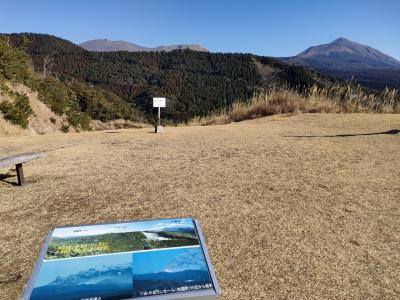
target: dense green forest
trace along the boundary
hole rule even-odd
[[[68,130],[68,126],[72,126],[79,130],[86,130],[90,129],[89,123],[91,119],[96,119],[105,121],[122,118],[137,121],[143,118],[140,113],[128,105],[128,103],[117,95],[98,86],[94,86],[82,80],[71,78],[68,80],[63,80],[56,74],[48,72],[36,72],[31,68],[32,60],[28,50],[32,41],[25,35],[13,36],[13,40],[8,36],[0,35],[0,93],[14,99],[14,102],[4,101],[0,103],[0,111],[4,117],[13,123],[19,125],[25,129],[28,124],[28,117],[33,114],[29,105],[29,101],[26,95],[20,94],[10,91],[5,83],[8,81],[23,84],[38,92],[39,98],[51,108],[57,115],[65,115],[67,122],[63,127],[64,131]]]
[[[178,232],[162,231],[160,232],[135,232],[109,233],[92,236],[71,237],[61,238],[53,238],[50,243],[46,255],[46,259],[54,259],[92,255],[111,253],[125,252],[141,250],[157,249],[187,246],[193,246],[199,244],[196,234]],[[156,238],[148,238],[145,234],[152,234]]]
[[[182,50],[167,52],[89,52],[68,41],[49,35],[24,33],[7,35],[14,47],[24,49],[30,56],[35,70],[53,82],[50,86],[63,85],[73,93],[73,103],[78,106],[74,110],[83,112],[93,118],[104,120],[120,117],[126,118],[139,117],[138,111],[143,112],[149,121],[153,117],[152,96],[163,96],[167,98],[167,106],[163,113],[165,118],[173,122],[185,122],[196,116],[204,116],[216,111],[228,108],[236,101],[246,101],[257,91],[276,85],[286,85],[301,90],[315,84],[321,87],[333,84],[336,80],[301,67],[291,66],[274,59],[247,54],[211,53]],[[56,106],[69,98],[65,95],[58,99],[56,94],[52,93],[50,106],[57,111],[68,105],[63,103],[60,109]]]

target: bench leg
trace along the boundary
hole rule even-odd
[[[18,185],[21,186],[25,185],[24,184],[24,176],[23,172],[22,163],[18,164],[16,164],[16,169],[18,181]]]

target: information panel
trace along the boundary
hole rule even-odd
[[[197,222],[190,218],[184,218],[95,225],[57,228],[50,232],[37,264],[22,299],[39,300],[61,299],[66,300],[110,300],[142,298],[193,299],[218,299],[220,292],[201,232]]]

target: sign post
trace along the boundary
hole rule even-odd
[[[165,108],[166,106],[166,98],[156,97],[154,97],[153,100],[153,107],[156,108],[157,106],[158,110],[158,121],[157,125],[155,129],[155,133],[162,133],[164,130],[162,125],[161,127],[161,107]]]

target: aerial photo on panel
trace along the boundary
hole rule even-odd
[[[192,219],[176,219],[174,220],[161,220],[141,222],[116,224],[110,224],[89,226],[62,228],[57,228],[54,232],[49,244],[45,258],[46,260],[74,257],[134,251],[198,245],[199,243]]]
[[[31,295],[30,300],[51,300],[55,299],[62,300],[72,300],[99,297],[104,300],[125,299],[132,297],[132,254],[124,254],[99,256],[71,259],[67,259],[47,261],[43,263],[38,277]]]
[[[200,247],[191,247],[189,248],[181,248],[143,252],[137,252],[133,253],[132,262],[134,267],[132,268],[133,278],[133,296],[138,297],[158,295],[190,291],[195,291],[204,289],[208,289],[213,287],[205,259]]]

